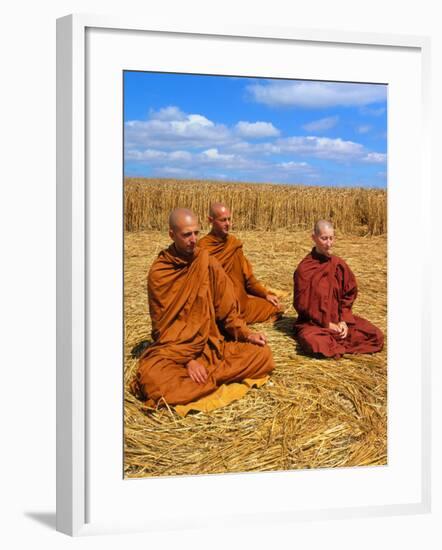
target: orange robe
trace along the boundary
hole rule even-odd
[[[384,337],[382,332],[375,326],[367,320],[352,314],[352,305],[357,295],[357,285],[355,277],[347,264],[340,258],[336,256],[329,257],[320,254],[314,249],[301,261],[294,274],[294,306],[298,314],[298,318],[294,326],[296,338],[304,351],[326,357],[339,357],[345,353],[371,353],[380,351],[383,347]],[[341,340],[337,333],[328,328],[330,322],[337,323],[345,321],[349,328],[347,337]]]
[[[221,264],[225,271],[230,277],[234,285],[236,293],[240,306],[240,312],[247,324],[277,319],[280,315],[280,309],[269,302],[265,298],[270,292],[258,282],[253,273],[251,264],[244,255],[242,242],[232,235],[228,235],[225,239],[221,239],[210,233],[199,240],[199,246],[208,250],[210,255],[214,256]]]
[[[143,354],[138,363],[137,383],[149,406],[154,406],[165,400],[170,406],[192,402],[212,393],[224,383],[263,378],[275,367],[269,346],[261,347],[244,341],[250,332],[239,314],[232,284],[219,263],[204,250],[197,248],[193,258],[185,259],[177,254],[172,244],[168,249],[162,251],[151,267],[148,278],[149,309],[152,320],[152,335],[154,342]],[[196,383],[189,377],[186,365],[192,358],[206,367],[208,374],[207,381],[203,384]],[[220,324],[233,341],[226,341],[217,325]]]

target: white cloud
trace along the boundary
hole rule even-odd
[[[363,106],[386,100],[386,85],[339,83],[305,81],[283,82],[278,81],[265,84],[255,84],[248,86],[247,91],[256,102],[265,104],[269,106],[286,107],[305,107],[314,108]]]
[[[180,150],[171,152],[167,152],[158,150],[151,149],[147,149],[143,151],[137,150],[131,150],[127,151],[126,156],[126,160],[151,161],[163,160],[182,161],[187,161],[191,160],[192,156],[188,151],[182,151]]]
[[[172,160],[181,160],[179,161],[186,160],[191,160],[192,156],[190,152],[178,150],[179,151],[174,151],[169,154],[169,158]]]
[[[230,151],[246,155],[251,155],[256,154],[263,155],[276,154],[280,153],[280,148],[275,145],[274,143],[270,142],[252,143],[244,141],[238,141],[227,146],[226,148]]]
[[[199,178],[225,179],[240,179],[248,181],[293,181],[293,177],[302,182],[306,178],[310,181],[318,177],[316,170],[306,161],[295,161],[277,162],[273,159],[266,160],[252,156],[247,157],[242,155],[221,153],[217,148],[211,148],[201,152],[193,153],[182,151],[173,152],[156,150],[132,151],[125,159],[130,160],[135,160],[148,166],[151,174],[158,177]]]
[[[221,153],[215,148],[210,149],[194,155],[193,160],[196,166],[204,166],[212,168],[218,167],[219,169],[226,170],[250,170],[254,171],[259,169],[264,166],[263,162],[252,157],[246,157],[241,155]]]
[[[317,173],[316,169],[306,162],[288,161],[275,164],[273,169],[274,173],[286,178],[295,176],[313,178],[317,177],[318,173]]]
[[[388,156],[384,153],[373,152],[369,152],[362,160],[365,162],[372,163],[382,163],[386,162]]]
[[[167,164],[170,167],[175,167],[188,170],[193,169],[197,172],[199,167],[205,166],[210,167],[219,167],[223,169],[258,169],[263,163],[252,158],[247,158],[243,156],[230,153],[222,153],[216,148],[210,148],[201,152],[179,151],[169,151],[149,149],[144,150],[131,150],[126,152],[126,160],[146,163],[152,169],[158,170]]]
[[[145,167],[147,174],[163,177],[237,179],[248,181],[281,181],[290,182],[315,181],[320,178],[319,169],[310,163],[310,159],[323,159],[341,162],[359,162],[383,164],[386,159],[386,154],[368,151],[362,144],[338,138],[334,139],[325,137],[305,136],[280,137],[279,130],[270,123],[261,121],[250,122],[240,121],[230,127],[217,123],[198,113],[185,113],[174,105],[150,113],[149,118],[143,121],[136,120],[127,122],[125,126],[125,160]],[[338,117],[328,117],[310,122],[319,128],[331,127]],[[266,141],[253,139],[266,137]]]
[[[286,162],[278,163],[277,166],[280,167],[285,170],[295,170],[304,169],[308,167],[308,163],[304,162],[299,162],[290,161]]]
[[[201,154],[201,156],[205,157],[211,160],[230,161],[235,158],[235,155],[231,154],[220,154],[216,148],[212,148],[204,151]]]
[[[161,158],[165,158],[166,154],[164,152],[150,149],[147,149],[143,151],[137,150],[127,150],[125,157],[128,160],[135,160],[142,161],[153,160]]]
[[[169,176],[178,177],[193,178],[197,176],[197,173],[191,170],[173,166],[162,166],[157,168],[156,174],[163,177],[169,175]]]
[[[143,121],[138,120],[128,121],[125,125],[125,140],[127,150],[138,149],[160,148],[174,149],[182,147],[203,147],[209,145],[215,145],[224,144],[232,141],[232,133],[224,124],[218,124],[199,114],[186,114],[173,105],[157,111],[151,111],[149,120]]]
[[[271,170],[267,170],[270,182],[272,177],[282,181],[291,181],[295,178],[299,181],[307,181],[310,183],[318,178],[319,174],[316,168],[315,168],[307,162],[301,161],[302,162],[294,161],[287,161],[274,164],[271,166]]]
[[[187,116],[188,120],[185,124],[198,126],[209,127],[215,127],[214,123],[205,117],[201,115],[197,114],[191,114]]]
[[[319,119],[303,125],[304,129],[310,132],[319,132],[327,130],[333,128],[337,124],[339,120],[339,116],[335,116],[327,117]]]
[[[386,153],[369,152],[360,144],[340,139],[336,139],[312,137],[295,137],[278,139],[277,144],[268,143],[258,144],[250,144],[233,151],[227,147],[222,151],[215,147],[209,148],[199,152],[180,150],[172,151],[153,149],[138,150],[134,149],[126,151],[126,160],[145,163],[151,167],[159,169],[165,165],[179,167],[183,169],[192,169],[198,172],[198,167],[217,167],[223,170],[248,170],[253,172],[272,167],[283,172],[311,169],[310,165],[303,160],[298,160],[299,157],[315,158],[328,160],[380,164],[386,162]],[[294,156],[296,160],[285,161],[281,162],[271,156],[271,153]]]
[[[157,111],[151,110],[149,114],[151,119],[167,121],[170,120],[185,120],[186,116],[178,107],[174,106],[168,106]]]
[[[235,129],[237,134],[243,137],[248,138],[276,137],[280,135],[279,131],[272,123],[259,121],[253,123],[245,121],[241,121],[236,124]]]
[[[360,134],[365,134],[369,132],[372,128],[372,126],[370,125],[361,125],[357,127],[357,132]]]
[[[310,136],[306,137],[298,137],[296,136],[277,140],[276,145],[281,152],[287,152],[304,155],[307,155],[318,158],[334,160],[354,160],[359,159],[364,155],[365,149],[361,144],[350,141],[345,141],[340,138],[330,139],[332,138]]]

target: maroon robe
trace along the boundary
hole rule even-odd
[[[344,260],[336,256],[327,256],[319,254],[314,247],[311,252],[299,264],[294,274],[294,306],[298,314],[298,318],[294,326],[295,336],[303,350],[309,353],[327,357],[339,357],[345,353],[371,353],[380,351],[383,347],[384,337],[382,332],[375,326],[364,318],[353,315],[351,307],[357,296],[357,283],[354,275]],[[337,323],[345,321],[348,326],[348,333],[345,339],[341,339],[339,334],[328,328],[330,322]]]

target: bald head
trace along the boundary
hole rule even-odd
[[[176,208],[172,210],[169,216],[169,230],[175,230],[181,226],[181,225],[186,224],[198,223],[196,215],[189,209],[183,208]]]
[[[334,231],[333,224],[326,220],[320,220],[315,223],[312,238],[315,244],[316,252],[322,255],[327,256],[331,256],[332,252],[332,247],[334,243]]]
[[[313,232],[316,235],[320,235],[323,230],[330,230],[334,231],[333,223],[327,220],[319,220],[315,223],[314,227]]]
[[[228,209],[225,204],[224,204],[220,202],[214,202],[210,204],[209,213],[209,217],[214,218],[218,217],[221,214],[226,210],[228,211]]]
[[[192,257],[195,253],[196,245],[199,235],[199,229],[198,220],[196,216],[191,210],[183,208],[176,208],[170,213],[169,220],[169,237],[173,240],[177,252],[182,256],[188,258]]]
[[[222,239],[226,239],[229,231],[231,227],[231,212],[225,204],[219,202],[215,202],[210,205],[209,214],[208,220],[212,227],[211,233],[218,237]]]

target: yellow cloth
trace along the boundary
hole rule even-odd
[[[259,379],[245,379],[241,382],[227,384],[223,384],[219,387],[211,394],[190,403],[183,405],[177,405],[174,407],[176,411],[180,416],[185,417],[191,410],[195,411],[208,412],[227,405],[232,402],[243,397],[252,387],[260,387],[266,383],[270,376],[266,376]]]

